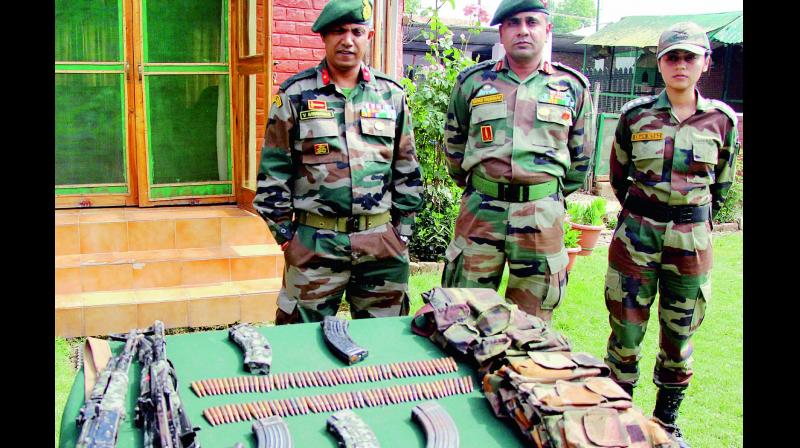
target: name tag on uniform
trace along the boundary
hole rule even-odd
[[[329,153],[329,146],[326,142],[322,144],[315,144],[314,147],[314,151],[315,155],[324,155]]]
[[[305,120],[319,118],[334,118],[334,112],[331,110],[307,110],[300,112],[300,120]]]
[[[492,103],[498,103],[504,101],[504,95],[500,93],[489,95],[474,98],[469,104],[474,107],[478,105]]]
[[[643,141],[663,140],[663,132],[640,132],[632,134],[632,142]]]
[[[481,126],[481,131],[482,141],[485,143],[494,141],[493,140],[493,132],[492,127],[487,125],[488,126]]]

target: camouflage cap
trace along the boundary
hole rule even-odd
[[[544,12],[543,13],[548,14],[548,0],[502,0],[498,6],[490,23],[491,26],[501,23],[505,17],[521,12],[526,11]]]
[[[372,19],[372,0],[330,0],[325,6],[317,19],[312,26],[312,32],[318,33],[332,25],[343,23],[370,24]]]
[[[692,22],[682,22],[673,25],[662,33],[659,39],[657,50],[657,58],[661,58],[666,53],[673,50],[685,50],[700,55],[704,54],[710,50],[710,44],[707,36],[703,28]]]

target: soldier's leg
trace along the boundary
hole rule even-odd
[[[347,286],[347,298],[353,318],[404,316],[409,312],[408,282],[409,272],[409,256],[407,246],[400,238],[393,225],[390,223],[383,226],[350,235],[353,261],[351,278]]]
[[[347,234],[318,229],[299,224],[293,238],[284,253],[286,270],[284,276],[284,287],[278,301],[279,308],[286,316],[297,312],[305,323],[320,321],[326,316],[336,315],[344,291],[350,276],[350,246]]]
[[[450,288],[461,287],[498,289],[505,262],[505,254],[504,250],[508,202],[498,201],[474,191],[473,187],[468,186],[462,198],[459,216],[455,225],[454,236],[445,254],[446,262],[442,277],[442,286]]]
[[[618,225],[609,248],[609,264],[605,284],[605,301],[609,314],[609,321],[611,332],[607,344],[607,353],[605,361],[611,370],[611,377],[630,393],[638,380],[640,371],[638,365],[641,355],[641,344],[644,338],[650,314],[650,309],[658,289],[658,277],[665,225],[623,211],[620,215]]]
[[[662,273],[660,281],[659,315],[660,327],[659,352],[654,372],[654,382],[658,387],[684,388],[688,385],[691,377],[692,347],[691,337],[702,322],[705,314],[706,305],[710,298],[712,257],[711,229],[709,223],[671,224],[665,236],[662,257]]]
[[[509,269],[508,283],[505,295],[507,299],[516,304],[524,311],[549,321],[555,308],[559,306],[566,290],[568,257],[563,242],[563,226],[565,211],[561,194],[556,195],[525,203],[510,203],[509,208],[509,220],[505,245],[505,250],[508,255]]]

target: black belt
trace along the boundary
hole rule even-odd
[[[625,200],[623,208],[628,210],[634,213],[660,222],[691,223],[704,222],[710,220],[711,216],[711,208],[710,204],[700,205],[692,205],[672,206],[664,205],[647,200],[634,196],[628,196]]]

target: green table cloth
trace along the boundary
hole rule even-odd
[[[436,400],[453,418],[458,428],[462,447],[509,447],[526,446],[510,422],[497,420],[482,394],[474,370],[465,364],[459,364],[459,370],[452,373],[328,387],[291,388],[263,393],[250,393],[197,397],[189,387],[192,380],[249,375],[243,368],[243,354],[229,338],[226,330],[166,336],[167,354],[177,372],[179,393],[192,424],[201,428],[197,435],[204,448],[230,448],[238,441],[251,448],[258,445],[251,429],[253,420],[211,427],[202,415],[203,409],[219,405],[385,387],[396,384],[410,384],[471,375],[475,389],[469,394],[456,395]],[[350,333],[354,341],[369,351],[369,356],[358,365],[371,365],[439,358],[448,356],[428,339],[412,334],[409,317],[354,320],[350,322]],[[326,348],[320,325],[315,323],[257,328],[268,338],[273,351],[272,373],[335,369],[346,366]],[[424,401],[409,402],[379,407],[353,409],[374,431],[382,447],[425,447],[425,437],[421,428],[411,420],[411,408]],[[325,423],[331,413],[310,414],[285,417],[295,447],[337,447],[336,439],[327,431]],[[63,415],[61,424],[60,447],[73,447],[77,436],[76,418],[84,401],[83,370],[76,375]],[[128,416],[121,426],[117,447],[142,447],[142,433],[133,423],[134,409],[139,392],[140,364],[135,361],[130,370],[130,386],[127,398]],[[111,342],[112,351],[116,354],[122,349],[123,342]]]

